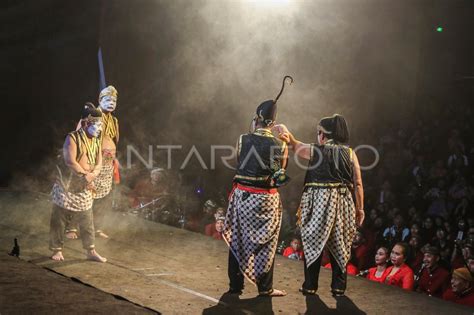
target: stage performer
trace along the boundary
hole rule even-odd
[[[299,212],[299,221],[305,257],[304,266],[305,280],[300,291],[304,294],[315,295],[318,288],[318,282],[323,250],[325,246],[329,251],[332,268],[332,275],[331,290],[334,296],[344,296],[347,276],[346,269],[351,253],[351,247],[357,225],[361,225],[364,219],[363,200],[363,189],[360,169],[357,156],[349,146],[345,145],[349,140],[349,133],[346,121],[341,115],[335,115],[321,119],[317,127],[317,144],[307,144],[295,139],[284,125],[280,125],[275,128],[280,134],[282,139],[288,139],[298,157],[309,160],[309,165],[306,173],[304,190],[301,200]],[[356,201],[354,206],[352,193],[355,194]]]
[[[73,220],[79,224],[83,247],[87,252],[88,259],[100,262],[106,262],[106,258],[100,256],[95,250],[94,242],[95,238],[92,209],[94,186],[93,182],[100,172],[102,161],[100,134],[102,126],[102,112],[94,107],[91,103],[86,103],[81,116],[81,128],[68,134],[63,145],[63,157],[57,167],[58,175],[52,190],[52,198],[53,206],[50,224],[50,248],[53,252],[52,259],[58,261],[65,260],[62,253],[64,241],[64,228],[68,221]]]
[[[112,208],[112,195],[111,191],[113,187],[114,178],[114,174],[118,175],[118,162],[116,158],[116,152],[119,139],[119,127],[118,120],[113,114],[116,108],[118,92],[113,86],[108,86],[101,91],[98,98],[100,110],[102,111],[102,131],[100,137],[102,148],[102,154],[103,160],[102,167],[99,174],[94,181],[95,191],[93,195],[94,200],[93,209],[94,224],[96,236],[108,239],[108,235],[102,229],[105,212]],[[66,237],[73,239],[77,238],[77,224],[71,221],[71,225],[66,228]],[[117,182],[117,175],[115,177]]]
[[[275,100],[267,100],[258,106],[252,124],[251,133],[240,135],[237,145],[237,160],[238,164],[234,182],[233,190],[229,197],[229,203],[223,233],[223,237],[229,248],[228,274],[230,282],[229,294],[241,294],[244,287],[244,277],[258,287],[259,296],[284,296],[288,293],[273,288],[273,273],[274,261],[282,217],[282,206],[277,188],[287,182],[289,178],[284,174],[287,163],[287,147],[285,143],[272,135],[271,128],[275,123],[277,111],[277,102],[284,89],[286,80],[294,81],[291,77],[286,76],[283,81],[282,88]]]

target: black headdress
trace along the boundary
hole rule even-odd
[[[344,117],[338,114],[334,114],[333,116],[323,118],[320,120],[318,128],[323,132],[328,139],[332,139],[336,142],[341,143],[347,143],[349,140],[349,132],[348,127],[346,121]]]
[[[275,122],[277,113],[277,102],[284,90],[285,84],[288,80],[290,85],[294,81],[292,77],[287,75],[283,80],[281,89],[275,100],[269,100],[265,101],[258,106],[256,110],[256,117],[260,122],[266,126],[269,126]]]
[[[81,119],[85,121],[89,121],[98,120],[102,117],[102,113],[100,109],[96,108],[92,103],[88,102],[84,105],[81,115]]]

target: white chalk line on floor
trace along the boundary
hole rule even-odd
[[[177,289],[194,295],[208,300],[221,305],[228,306],[228,304],[223,302],[219,300],[206,295],[190,289],[183,287],[172,282],[160,279],[157,281],[159,281],[164,284]]]
[[[161,276],[165,276],[174,275],[174,273],[154,273],[150,274],[145,274],[145,275],[150,277]]]

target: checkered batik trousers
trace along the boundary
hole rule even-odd
[[[233,192],[230,197],[223,234],[223,237],[239,264],[241,270],[248,280],[255,284],[260,278],[263,273],[269,272],[272,265],[276,250],[281,223],[282,215],[282,208],[279,194],[255,193],[250,193],[236,188]]]
[[[345,188],[309,188],[303,193],[300,206],[301,208],[301,232],[305,258],[307,266],[309,266],[316,261],[321,254],[325,245],[337,261],[342,270],[345,270],[351,254],[351,246],[356,229],[355,216],[355,206],[350,191]]]
[[[93,198],[96,199],[100,199],[104,197],[110,193],[112,186],[112,184],[114,169],[113,163],[105,163],[107,164],[103,164],[101,170],[99,174],[94,180],[93,182],[95,187],[95,192]]]

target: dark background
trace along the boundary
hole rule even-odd
[[[41,177],[52,168],[52,162],[67,133],[75,128],[84,101],[96,102],[99,89],[97,51],[100,44],[103,51],[107,83],[115,86],[119,92],[117,115],[121,123],[120,150],[123,158],[127,145],[131,144],[146,156],[149,145],[167,144],[196,145],[209,165],[210,144],[233,144],[240,133],[246,132],[256,106],[262,101],[276,97],[284,74],[292,74],[295,84],[286,90],[279,103],[279,121],[286,123],[303,141],[314,141],[314,129],[319,119],[337,112],[347,116],[353,136],[350,145],[374,142],[380,128],[389,123],[407,121],[425,110],[473,102],[474,50],[474,1],[381,0],[341,1],[288,1],[287,5],[258,4],[243,0],[157,1],[153,0],[77,1],[36,0],[32,1],[2,1],[0,15],[1,99],[2,103],[0,181],[2,186],[8,186],[18,178]],[[232,172],[219,167],[217,171],[202,171],[191,168],[187,174],[204,176],[214,184],[229,183]],[[179,166],[187,152],[175,155],[175,165]],[[159,154],[155,154],[156,166],[167,165]],[[437,26],[443,26],[443,32],[436,32]],[[47,190],[49,183],[40,189]]]

